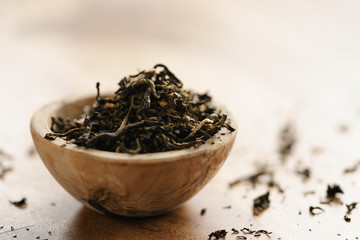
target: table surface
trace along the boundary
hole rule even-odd
[[[344,174],[344,169],[354,166],[360,159],[360,67],[359,1],[310,0],[298,1],[263,0],[247,1],[140,1],[64,1],[52,2],[39,0],[28,2],[0,0],[0,100],[1,104],[0,131],[0,162],[11,169],[0,181],[0,239],[206,239],[212,231],[224,229],[229,232],[225,239],[235,239],[239,234],[231,234],[231,228],[265,229],[272,232],[271,239],[355,239],[360,236],[360,209],[353,209],[350,222],[345,222],[346,204],[360,201],[360,172]],[[227,105],[238,121],[238,136],[232,151],[225,164],[211,182],[194,197],[173,212],[161,216],[141,219],[115,218],[101,215],[85,208],[62,189],[49,173],[34,150],[29,130],[30,116],[39,108],[49,102],[75,95],[95,93],[95,82],[100,81],[104,90],[114,91],[121,76],[136,73],[139,69],[148,68],[159,62],[165,63],[184,82],[185,87],[209,92],[217,101]],[[229,188],[229,182],[255,173],[263,165],[273,171],[275,180],[285,192],[268,186],[266,176],[255,187],[245,182]],[[289,122],[294,128],[296,140],[292,153],[285,162],[281,161],[278,152],[280,130]],[[270,190],[270,208],[255,218],[252,214],[253,199]],[[327,184],[339,184],[344,192],[339,196],[341,203],[319,204],[325,199]],[[309,212],[309,206],[321,206],[325,212],[312,216]],[[27,198],[27,205],[21,209],[8,202]],[[307,168],[311,169],[311,176],[307,180],[295,172]],[[248,239],[270,239],[264,235],[258,238],[247,234]],[[199,215],[202,208],[208,209],[204,215]]]

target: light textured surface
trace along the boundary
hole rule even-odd
[[[0,148],[12,155],[13,160],[3,160],[14,168],[0,182],[0,228],[0,239],[37,239],[105,239],[207,239],[207,235],[214,230],[248,227],[273,231],[272,239],[354,239],[359,236],[360,210],[356,208],[351,215],[352,221],[348,223],[342,220],[347,208],[343,205],[321,205],[326,211],[320,215],[311,217],[308,211],[310,205],[319,206],[319,201],[324,198],[327,184],[339,183],[346,194],[340,197],[345,204],[360,200],[359,184],[360,172],[343,175],[343,169],[352,166],[360,157],[360,90],[360,34],[358,10],[360,6],[359,1],[282,1],[278,0],[232,1],[114,1],[35,1],[27,2],[2,0],[0,4],[0,115]],[[32,145],[29,128],[30,116],[39,108],[49,102],[69,96],[95,92],[95,82],[101,81],[103,90],[114,90],[119,79],[124,75],[134,73],[138,69],[150,67],[159,62],[165,63],[188,87],[202,91],[209,90],[218,102],[226,104],[236,117],[239,127],[237,140],[230,156],[218,175],[197,195],[174,212],[161,217],[137,220],[109,218],[87,210],[62,189],[49,174],[38,156],[28,156],[27,151]],[[257,165],[266,163],[276,170],[276,179],[286,193],[282,194],[271,188],[271,207],[255,219],[251,213],[252,199],[268,189],[263,184],[254,189],[245,183],[228,190],[228,183],[236,178],[253,173]],[[277,157],[277,136],[283,124],[290,120],[296,125],[298,142],[294,153],[283,166]],[[313,175],[306,183],[294,172],[300,167],[311,167]],[[18,200],[25,196],[29,202],[25,209],[19,209],[9,204],[8,200]],[[16,229],[29,225],[29,232],[24,229],[7,232],[12,225]],[[304,197],[303,191],[315,190],[315,194]],[[207,208],[207,214],[200,216],[201,208]],[[344,132],[338,129],[345,124],[349,130]],[[235,235],[229,234],[226,239],[235,239]],[[230,204],[232,209],[222,209]]]

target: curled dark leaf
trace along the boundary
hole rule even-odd
[[[225,230],[218,230],[209,234],[209,240],[212,239],[218,239],[223,238],[227,235],[227,231]]]
[[[222,128],[228,129],[230,133],[236,130],[230,126],[226,115],[212,105],[211,98],[208,94],[199,94],[182,88],[182,82],[163,64],[156,64],[153,69],[142,71],[135,75],[131,75],[122,79],[119,83],[119,88],[112,96],[100,96],[100,83],[96,84],[96,101],[92,109],[75,119],[70,119],[63,117],[51,117],[51,128],[52,132],[45,135],[45,139],[54,140],[59,137],[83,147],[115,152],[121,152],[133,154],[159,152],[196,147],[210,139]]]
[[[257,216],[258,215],[268,208],[269,208],[270,204],[269,196],[270,192],[268,192],[254,199],[253,204],[253,215]]]
[[[319,207],[315,206],[317,207],[310,206],[309,209],[310,214],[313,215],[317,215],[323,213],[325,210],[323,208]]]
[[[359,202],[354,202],[350,204],[346,204],[347,212],[347,214],[351,214],[352,210],[355,209],[358,203]]]
[[[347,222],[351,222],[351,218],[346,215],[344,215],[344,220]]]
[[[344,193],[340,187],[340,186],[335,184],[331,186],[329,185],[328,184],[327,191],[327,198],[335,198],[337,194],[342,194]]]
[[[15,206],[20,208],[25,206],[26,204],[26,198],[22,198],[21,200],[17,201],[10,201],[11,204]]]
[[[202,208],[204,209],[201,209],[200,214],[201,216],[205,215],[207,209],[206,208]]]
[[[281,130],[279,136],[278,148],[278,152],[280,156],[282,161],[285,161],[290,154],[292,153],[296,142],[295,129],[295,128],[292,123],[288,122],[290,123],[285,124]]]

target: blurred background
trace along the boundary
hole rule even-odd
[[[5,112],[18,110],[28,120],[35,109],[51,101],[75,95],[95,93],[95,82],[100,81],[103,91],[114,91],[121,77],[151,67],[157,63],[164,63],[183,81],[186,87],[209,92],[220,102],[231,108],[244,109],[235,113],[241,121],[242,130],[248,132],[256,126],[267,130],[263,121],[281,111],[287,116],[294,114],[290,109],[296,107],[303,110],[308,102],[328,101],[328,106],[338,103],[337,98],[345,98],[350,101],[359,100],[357,92],[359,88],[360,34],[358,10],[360,5],[357,1],[309,0],[295,1],[267,0],[247,1],[232,0],[218,1],[170,1],[166,0],[100,1],[95,0],[85,1],[12,1],[0,0],[0,101]],[[11,121],[22,127],[25,119],[2,113],[1,123]],[[28,132],[27,125],[20,131]]]

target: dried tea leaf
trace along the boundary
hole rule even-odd
[[[279,136],[278,148],[278,152],[280,156],[282,161],[285,161],[289,155],[291,155],[292,152],[294,148],[296,142],[295,129],[295,128],[292,123],[288,122],[281,130]]]
[[[205,214],[207,210],[208,209],[205,208],[201,209],[200,215],[202,216],[205,215]]]
[[[344,169],[344,172],[342,173],[347,174],[356,172],[358,168],[360,165],[360,161],[356,163],[351,167]]]
[[[256,237],[260,237],[262,235],[260,234],[265,234],[266,236],[270,238],[270,234],[271,234],[273,233],[262,229],[258,230],[252,230],[248,228],[244,228],[239,231],[241,231],[245,234],[250,234]]]
[[[310,214],[313,215],[318,215],[324,212],[325,211],[324,209],[320,207],[316,207],[310,206],[309,209]]]
[[[245,236],[237,236],[236,239],[239,240],[247,240],[247,237]]]
[[[231,132],[236,131],[230,125],[227,115],[221,113],[220,109],[216,109],[211,102],[211,97],[207,94],[201,94],[188,90],[183,89],[183,84],[164,64],[156,64],[153,69],[142,71],[137,74],[123,78],[119,83],[119,88],[112,96],[102,97],[100,93],[100,83],[96,83],[97,95],[93,110],[80,116],[76,119],[69,119],[61,117],[52,117],[51,128],[52,132],[45,135],[45,139],[52,140],[59,137],[83,147],[114,152],[121,152],[133,154],[159,152],[195,147],[204,143],[223,128],[227,129]]]
[[[306,179],[307,179],[311,177],[311,170],[309,168],[305,168],[302,170],[298,170],[296,173],[303,176],[305,180]]]
[[[350,204],[346,204],[347,210],[347,214],[351,214],[352,210],[355,209],[358,203],[359,202],[354,202]]]
[[[342,194],[344,193],[340,187],[340,186],[335,184],[332,186],[328,185],[327,190],[327,198],[331,199],[336,197],[337,194]]]
[[[26,198],[22,198],[21,200],[17,201],[9,201],[11,204],[17,207],[21,208],[25,206],[26,204]]]
[[[258,215],[268,208],[269,208],[270,204],[269,196],[270,192],[268,192],[260,196],[255,199],[254,198],[253,205],[253,215],[257,216]]]
[[[259,181],[259,179],[261,176],[270,175],[271,173],[263,169],[262,169],[257,172],[248,176],[242,177],[239,178],[229,183],[229,186],[230,188],[235,186],[239,184],[244,182],[248,182],[252,184],[255,188]]]
[[[223,238],[227,235],[227,231],[225,230],[218,230],[209,234],[209,240],[212,239],[218,239]]]

